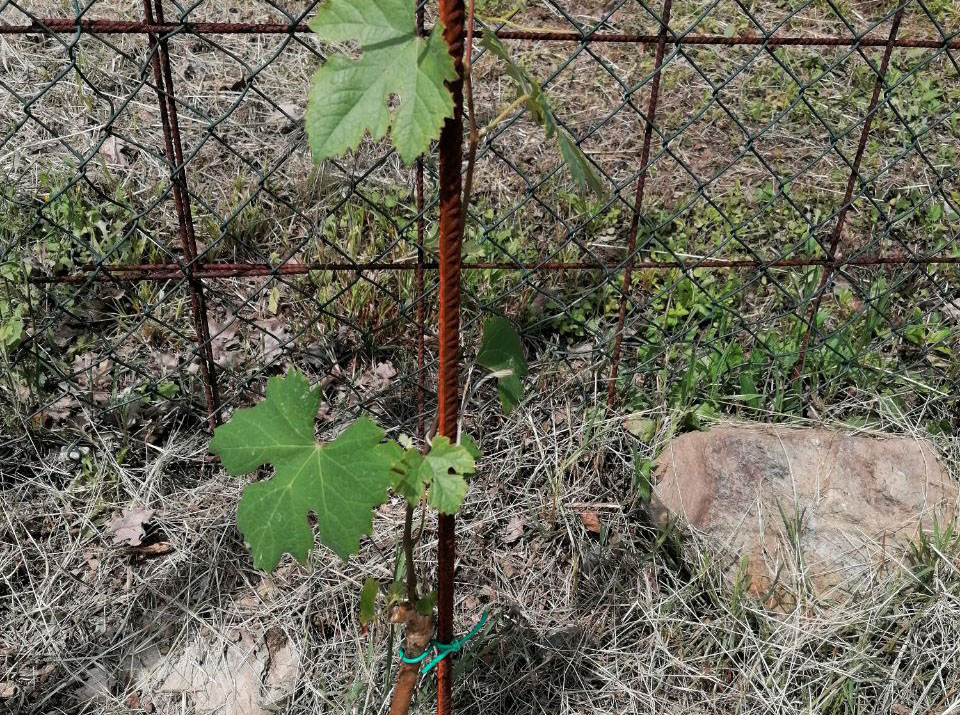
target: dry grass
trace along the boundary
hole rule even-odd
[[[679,414],[652,410],[662,426],[648,444],[635,442],[612,420],[582,407],[591,396],[570,393],[577,383],[534,365],[536,399],[504,421],[486,389],[467,414],[466,423],[486,452],[459,521],[457,631],[464,632],[487,610],[494,618],[458,662],[457,712],[470,713],[860,713],[948,713],[960,703],[955,645],[960,635],[960,542],[950,537],[881,567],[868,579],[846,584],[834,602],[798,591],[799,609],[787,614],[767,611],[730,574],[735,559],[692,534],[667,536],[650,527],[643,504],[632,490],[634,453],[653,454],[677,425]],[[383,712],[390,688],[388,629],[377,623],[364,635],[357,622],[358,589],[368,575],[388,584],[403,515],[402,503],[388,504],[375,517],[375,534],[347,564],[320,548],[306,569],[287,562],[271,577],[253,571],[233,522],[243,480],[229,478],[205,459],[205,440],[176,427],[163,444],[117,459],[118,436],[97,432],[88,454],[44,453],[42,443],[9,442],[5,462],[21,468],[3,473],[0,567],[0,682],[17,688],[3,703],[15,714],[130,712],[132,702],[169,715],[192,712],[196,696],[175,690],[164,667],[184,667],[183,651],[200,642],[207,665],[249,638],[282,645],[294,663],[293,676],[270,695],[282,713]],[[147,541],[171,543],[172,552],[151,559],[110,543],[104,527],[112,514],[130,504],[157,509]],[[432,564],[436,539],[429,519],[419,557]],[[585,510],[597,513],[603,530],[590,532],[581,515]],[[425,679],[418,712],[430,712],[430,681]],[[890,422],[877,431],[912,434],[909,424]],[[958,443],[943,437],[938,446],[954,460]]]
[[[637,444],[591,406],[604,402],[606,366],[609,324],[580,325],[578,336],[537,335],[536,400],[505,422],[488,402],[470,407],[469,424],[487,454],[460,521],[458,631],[466,631],[486,607],[495,619],[459,662],[458,708],[464,713],[956,713],[960,683],[954,648],[960,634],[960,580],[953,541],[891,566],[835,604],[804,597],[804,607],[788,615],[769,612],[737,591],[727,572],[729,558],[690,535],[679,546],[659,541],[631,487],[635,458],[651,457],[682,420],[667,396],[687,363],[664,351],[653,365],[631,363],[648,321],[673,305],[678,278],[638,282],[643,303],[631,308],[626,360],[659,428],[652,442]],[[368,575],[387,583],[403,509],[388,504],[361,554],[346,565],[320,550],[307,570],[288,564],[270,577],[254,572],[232,523],[242,484],[209,464],[195,417],[198,385],[185,286],[173,281],[119,289],[105,284],[31,290],[28,327],[37,339],[27,356],[51,372],[40,393],[7,362],[0,398],[12,434],[0,438],[0,688],[17,687],[0,705],[25,714],[128,712],[137,691],[163,715],[190,712],[191,697],[161,690],[157,673],[138,681],[144,660],[166,662],[198,642],[219,653],[262,636],[273,662],[282,643],[299,658],[290,695],[271,690],[283,713],[381,712],[389,690],[387,630],[380,624],[364,636],[355,619],[359,586]],[[412,259],[412,171],[373,144],[340,162],[311,167],[300,127],[308,79],[322,49],[310,38],[204,36],[171,40],[198,241],[213,260]],[[874,78],[859,52],[793,49],[772,55],[761,50],[694,47],[668,57],[658,124],[670,147],[651,168],[647,203],[653,216],[680,210],[679,224],[703,221],[680,249],[684,256],[746,254],[722,218],[703,219],[707,200],[759,210],[753,196],[771,177],[761,158],[783,174],[805,170],[789,187],[799,209],[778,197],[773,219],[744,220],[738,239],[765,257],[804,252],[784,223],[835,210],[850,168],[828,139],[830,132],[848,132],[835,146],[851,157]],[[0,259],[38,272],[60,269],[49,243],[72,229],[36,230],[52,210],[41,198],[75,181],[100,206],[116,200],[121,231],[107,234],[106,260],[176,261],[180,251],[144,37],[25,38],[0,35],[0,107],[2,188],[39,223],[0,229]],[[372,273],[209,282],[207,293],[225,403],[241,404],[258,391],[264,376],[293,363],[326,385],[331,431],[362,406],[388,425],[411,426],[411,277]],[[558,254],[569,259],[615,256],[627,241],[628,212],[585,223],[596,209],[579,200],[563,172],[541,184],[559,163],[533,123],[519,116],[486,144],[478,166],[476,251],[485,258]],[[644,123],[632,106],[645,108],[652,48],[514,43],[515,57],[545,81],[557,111],[601,169],[630,195]],[[880,205],[915,192],[955,191],[960,77],[950,58],[929,51],[896,53],[896,111],[908,114],[929,162],[914,149],[874,179],[870,193]],[[892,378],[897,391],[882,396],[851,388],[807,416],[818,425],[868,413],[877,432],[922,434],[956,405],[949,381],[921,390]],[[550,291],[572,310],[597,289],[593,275],[519,276],[482,276],[468,285],[467,318],[492,309],[523,315]],[[736,320],[693,351],[706,359],[723,340],[750,342],[751,331],[782,325],[792,310],[775,281],[800,294],[781,270],[744,278],[745,303]],[[915,211],[942,204],[940,217],[899,221],[895,238],[872,233],[871,201],[858,199],[850,218],[851,242],[926,252],[955,241],[959,218],[937,197]],[[944,325],[960,326],[955,273],[888,273],[894,302],[944,312]],[[111,515],[129,504],[157,509],[148,542],[172,544],[172,552],[151,559],[109,543],[104,531]],[[845,34],[826,1],[765,3],[752,10],[767,28],[793,13],[783,32]],[[723,0],[709,6],[677,0],[672,25],[709,33],[755,31],[740,6]],[[597,18],[603,2],[525,3],[514,24],[561,29]],[[878,112],[864,170],[876,173],[914,141],[890,108]],[[488,120],[513,97],[500,68],[483,58],[476,64],[480,120]],[[269,3],[197,3],[191,20],[286,21]],[[893,3],[848,0],[841,9],[860,32],[888,13]],[[613,30],[654,32],[657,25],[631,0],[610,19]],[[725,411],[770,421],[804,421],[763,407],[749,411],[734,395],[720,397]],[[902,36],[936,37],[918,2],[908,9]],[[97,0],[86,17],[129,17],[129,4]],[[928,1],[927,8],[949,29],[958,27],[956,3]],[[28,10],[46,16],[70,12],[73,3],[35,0]],[[779,61],[812,85],[795,109],[784,104],[798,89]],[[170,382],[177,396],[143,401],[139,388]],[[596,510],[606,530],[598,536],[583,527],[581,510]],[[0,21],[24,23],[23,3],[0,5]],[[902,342],[896,334],[873,342],[864,362]],[[400,375],[380,385],[374,367],[389,360]],[[666,224],[657,236],[661,259],[677,228]],[[938,447],[956,464],[956,437],[941,436]],[[845,277],[868,287],[881,271],[862,270]],[[421,555],[431,563],[435,538],[429,521]],[[690,341],[681,322],[663,341]],[[433,324],[434,285],[428,276],[428,326]],[[53,435],[29,421],[39,407]],[[296,17],[313,3],[285,3]]]
[[[649,237],[649,257],[795,257],[809,250],[794,228],[815,222],[814,236],[828,240],[875,77],[866,60],[877,63],[881,50],[688,47],[668,54],[646,202],[653,225],[676,213]],[[346,159],[312,168],[301,128],[309,78],[324,49],[312,37],[203,35],[172,38],[173,66],[198,239],[206,258],[219,261],[410,260],[416,257],[411,173],[381,145],[368,144]],[[84,262],[176,262],[181,256],[145,37],[133,35],[6,37],[0,37],[3,66],[0,122],[11,131],[0,149],[0,175],[26,220],[2,235],[2,262],[38,273],[74,269]],[[543,80],[556,110],[624,199],[611,212],[576,197],[555,153],[529,119],[520,115],[496,131],[481,153],[476,183],[476,227],[469,243],[479,259],[607,260],[626,246],[635,175],[653,59],[651,47],[511,42],[516,59]],[[92,409],[121,413],[144,392],[190,403],[200,392],[191,341],[189,297],[182,280],[123,289],[103,283],[30,289],[30,330],[42,337],[22,359],[49,363],[48,391],[33,395],[33,385],[13,385],[4,397],[51,415],[79,412],[92,402],[84,393],[102,377]],[[347,354],[370,345],[409,346],[413,308],[410,276],[372,273],[212,281],[207,293],[216,350],[233,339],[229,356],[220,355],[224,401],[238,404],[255,392],[264,364],[289,355],[327,372]],[[896,52],[894,104],[879,111],[862,169],[872,178],[868,197],[854,201],[845,242],[871,252],[949,250],[960,227],[953,191],[960,138],[955,120],[960,101],[960,79],[951,57],[934,51]],[[673,26],[707,33],[752,32],[781,25],[781,33],[849,34],[828,2],[817,0],[753,8],[754,21],[733,2],[675,4]],[[508,274],[477,280],[500,311],[516,315],[550,293],[568,310],[592,299],[600,276]],[[96,245],[60,257],[49,243],[90,244],[39,198],[74,183],[94,206],[115,203],[112,230]],[[515,7],[514,26],[565,29],[598,21],[604,2],[481,3],[489,14]],[[288,21],[310,13],[311,2],[285,3],[287,15],[268,3],[198,3],[188,11],[189,20]],[[479,122],[490,120],[514,95],[499,66],[483,57],[476,63]],[[930,38],[937,32],[925,9],[948,30],[958,24],[953,2],[909,5],[901,35]],[[892,2],[846,2],[840,10],[857,31],[887,32]],[[938,294],[920,305],[925,314],[941,307],[944,276],[906,271],[890,280],[909,302],[921,286]],[[751,298],[755,305],[795,311],[803,289],[786,280],[787,300],[769,270]],[[622,2],[607,24],[614,30],[652,32],[657,26],[640,2]],[[133,17],[123,3],[98,0],[84,13],[87,18]],[[658,313],[654,297],[630,308],[628,325],[640,327]],[[847,276],[861,299],[882,271],[865,268]],[[793,180],[766,206],[756,196],[771,183],[771,170]],[[37,0],[27,10],[39,17],[70,13],[70,3]],[[609,341],[609,311],[584,335],[604,345]],[[0,18],[16,25],[27,21],[26,5],[6,4]],[[895,202],[932,194],[905,212]],[[427,211],[427,239],[436,231],[436,211]],[[697,227],[678,237],[677,224]],[[436,191],[428,161],[428,191]],[[601,279],[619,285],[619,273]]]

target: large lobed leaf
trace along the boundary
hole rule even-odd
[[[340,155],[357,147],[367,131],[376,140],[383,138],[388,132],[401,158],[408,164],[428,150],[431,141],[438,137],[445,118],[452,117],[454,107],[451,94],[443,82],[456,80],[456,70],[438,21],[428,38],[419,37],[416,30],[415,3],[411,0],[328,0],[319,9],[309,26],[320,38],[332,42],[360,42],[362,56],[355,60],[339,53],[330,57],[315,74],[306,112],[306,131],[315,161]],[[393,96],[399,105],[393,110],[388,105]]]
[[[238,509],[237,522],[258,568],[272,570],[286,551],[304,563],[314,540],[307,515],[314,512],[319,540],[345,559],[359,548],[359,537],[372,529],[372,508],[386,501],[388,489],[397,477],[392,468],[404,457],[401,447],[393,442],[382,443],[384,431],[368,418],[359,419],[334,441],[321,446],[314,437],[313,425],[322,396],[319,389],[311,390],[306,377],[293,370],[284,377],[274,377],[268,381],[266,398],[254,407],[239,410],[229,422],[216,430],[209,450],[219,456],[229,475],[246,474],[264,465],[274,466],[274,477],[245,487]]]

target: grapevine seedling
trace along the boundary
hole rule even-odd
[[[254,407],[238,410],[229,422],[216,429],[210,448],[230,475],[244,475],[270,465],[272,477],[246,486],[238,507],[237,525],[258,569],[273,570],[286,552],[305,564],[315,539],[345,559],[359,550],[361,537],[372,532],[372,511],[394,495],[407,501],[401,555],[394,567],[390,622],[405,625],[404,651],[390,712],[395,715],[408,711],[423,654],[433,644],[435,593],[418,594],[412,518],[415,507],[429,507],[441,514],[455,514],[462,505],[480,453],[472,438],[462,433],[456,443],[437,435],[426,450],[386,438],[385,429],[363,416],[326,444],[316,441],[314,424],[324,393],[295,370],[268,380],[265,399]],[[313,158],[318,162],[357,148],[366,134],[376,141],[387,137],[407,164],[426,153],[455,107],[448,85],[458,76],[439,21],[425,38],[418,33],[413,0],[329,0],[321,5],[309,26],[323,41],[359,44],[359,58],[333,53],[314,75],[304,121]],[[493,33],[484,33],[483,47],[505,64],[519,98],[481,131],[474,123],[469,57],[465,65],[471,129],[463,213],[467,210],[478,141],[521,105],[556,143],[578,187],[600,193],[603,186],[572,136],[559,126],[539,84],[516,64]],[[476,362],[498,381],[499,400],[507,413],[521,401],[527,366],[519,336],[506,319],[488,319]],[[360,592],[360,622],[365,629],[375,618],[380,585],[368,578]],[[460,647],[462,641],[439,645],[435,660]]]
[[[273,476],[245,487],[238,508],[237,523],[257,568],[274,570],[285,552],[305,564],[315,539],[308,517],[313,513],[317,539],[344,559],[358,551],[361,537],[372,532],[372,510],[387,501],[391,492],[403,498],[410,508],[425,504],[441,514],[455,514],[461,507],[480,452],[473,439],[464,433],[456,445],[444,436],[435,436],[426,452],[385,438],[385,431],[368,417],[361,417],[329,443],[321,444],[315,437],[314,421],[324,397],[321,387],[310,387],[308,379],[296,370],[268,379],[265,399],[253,407],[238,410],[228,422],[216,429],[209,450],[220,457],[225,470],[232,475],[244,475],[268,465],[273,467]],[[486,323],[478,362],[500,381],[500,395],[505,408],[513,407],[522,396],[522,378],[528,372],[519,337],[507,321],[494,319]],[[404,586],[390,620],[407,625],[406,653],[417,656],[431,643],[435,594],[418,597],[415,577]],[[360,622],[365,628],[375,617],[379,584],[368,579],[360,594]],[[409,682],[397,685],[393,712],[406,712],[419,668],[405,666]],[[412,556],[415,542],[408,527],[403,534],[406,572],[416,574]]]

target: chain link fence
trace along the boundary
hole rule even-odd
[[[957,412],[960,338],[960,127],[960,13],[952,0],[885,2],[794,0],[763,5],[730,0],[488,2],[476,5],[482,32],[495,32],[542,85],[560,121],[578,142],[607,186],[604,196],[582,195],[522,108],[486,136],[478,154],[474,194],[465,233],[463,345],[473,351],[484,316],[507,315],[522,332],[533,361],[534,391],[573,388],[586,404],[638,411],[664,405],[695,418],[715,410],[761,420],[818,414],[857,420],[894,411],[934,430],[950,431]],[[5,367],[0,387],[6,430],[42,429],[69,435],[95,426],[151,440],[178,424],[209,423],[259,394],[266,378],[294,364],[325,385],[327,420],[364,409],[409,432],[428,432],[435,398],[437,177],[434,155],[409,168],[386,145],[368,142],[350,156],[314,167],[305,144],[302,119],[310,75],[329,50],[304,27],[317,3],[308,1],[72,2],[6,0],[0,4],[0,339]],[[485,125],[515,98],[497,61],[478,52],[473,65],[478,124]]]

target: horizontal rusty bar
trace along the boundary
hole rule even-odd
[[[240,34],[255,35],[304,33],[310,30],[307,24],[199,22],[180,22],[152,23],[117,20],[77,20],[73,18],[43,18],[26,25],[0,25],[0,34],[37,34],[51,31],[61,33],[132,34],[141,33],[166,34],[176,32],[195,34]],[[734,46],[741,45],[785,46],[886,47],[887,38],[875,36],[851,37],[805,36],[801,35],[765,37],[747,34],[731,36],[699,34],[688,34],[669,40],[669,44]],[[656,45],[658,34],[644,34],[600,32],[586,35],[573,31],[526,31],[504,30],[496,33],[500,39],[514,40],[626,43]],[[960,39],[941,40],[913,38],[895,40],[894,46],[903,48],[960,49]]]
[[[412,262],[376,262],[360,263],[338,262],[316,262],[312,263],[288,263],[278,266],[266,264],[212,263],[188,271],[175,264],[148,264],[102,267],[71,274],[30,276],[29,281],[37,284],[60,283],[165,281],[190,277],[207,280],[298,275],[321,271],[344,272],[388,271],[416,271],[419,264]],[[707,259],[680,261],[638,261],[634,263],[635,270],[789,268],[824,266],[832,264],[828,258],[789,258],[764,262],[751,259]],[[623,263],[575,262],[529,262],[521,263],[501,261],[497,262],[468,262],[463,264],[463,270],[518,270],[527,272],[579,270],[595,270],[616,271],[623,268]],[[838,262],[838,266],[855,266],[960,264],[960,256],[931,256],[917,258],[900,254],[882,256],[860,256]],[[437,262],[421,263],[419,267],[428,270],[437,270]]]

